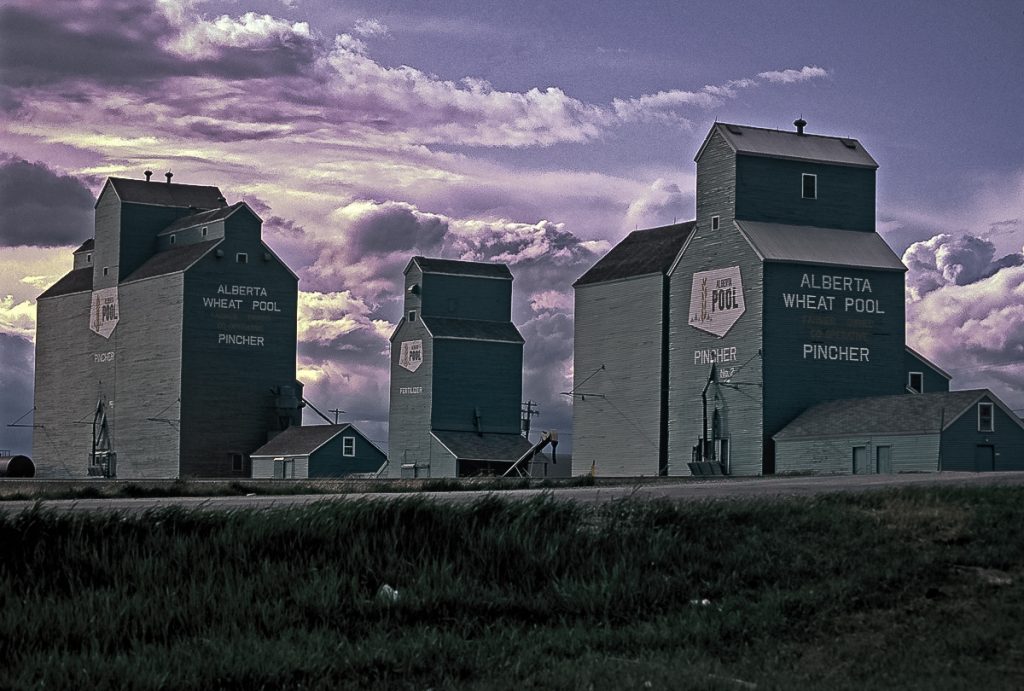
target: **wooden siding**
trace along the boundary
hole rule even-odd
[[[432,339],[434,354],[431,373],[433,385],[431,428],[442,430],[494,432],[519,434],[521,422],[523,344],[451,339]],[[478,411],[480,415],[479,428],[474,419]]]
[[[118,281],[126,278],[154,254],[157,248],[157,234],[180,217],[195,213],[194,209],[122,203],[121,208],[121,227],[118,274]]]
[[[908,376],[909,372],[920,372],[923,376],[923,389],[920,393],[926,393],[950,391],[950,380],[938,372],[928,363],[919,358],[909,350],[904,350],[904,367],[905,371],[903,381],[905,387],[908,383]]]
[[[949,471],[975,471],[975,450],[977,446],[994,446],[994,470],[1024,470],[1024,430],[997,405],[994,405],[994,430],[990,432],[978,432],[978,404],[974,404],[943,431],[941,446],[941,469]],[[980,402],[992,402],[991,397],[985,396]]]
[[[414,323],[403,318],[391,339],[391,360],[388,455],[389,459],[388,476],[394,478],[402,477],[401,468],[403,463],[429,463],[431,450],[430,431],[430,420],[433,391],[433,343],[421,321],[418,317]],[[422,340],[422,362],[414,373],[399,365],[402,341]],[[420,298],[408,291],[408,287],[420,281],[419,270],[414,266],[406,276],[405,298],[407,311],[411,309],[419,310]]]
[[[433,477],[437,478],[446,477],[457,478],[458,468],[457,459],[448,449],[433,436],[429,436],[430,448],[428,462],[429,466],[424,474],[423,468],[418,471],[420,477]]]
[[[496,321],[511,321],[512,280],[427,273],[422,276],[421,293],[423,315]],[[407,305],[407,311],[413,307]]]
[[[378,471],[387,459],[385,454],[354,429],[349,428],[329,441],[310,455],[308,477],[313,478],[325,478],[342,477],[355,473],[372,473]],[[354,438],[355,456],[343,456],[344,438]]]
[[[93,262],[94,266],[93,289],[99,289],[116,286],[119,281],[119,260],[121,229],[121,203],[113,189],[112,185],[108,183],[98,199],[95,212],[95,224]],[[109,269],[107,276],[102,275],[104,266]]]
[[[696,230],[711,231],[711,217],[716,215],[720,217],[720,228],[732,227],[732,222],[735,217],[736,165],[734,152],[717,129],[709,140],[697,163],[696,196]]]
[[[108,399],[114,397],[114,363],[116,359],[116,328],[109,341],[89,330],[91,292],[83,292],[38,300],[35,355],[34,414],[33,446],[32,455],[39,478],[86,478],[92,439],[92,421],[98,398],[103,393]],[[114,353],[112,360],[101,362],[95,360],[109,357],[107,353]],[[116,431],[116,417],[112,421]]]
[[[277,416],[273,387],[295,385],[297,280],[281,262],[266,252],[252,226],[259,223],[247,215],[235,214],[240,226],[227,225],[222,258],[210,252],[186,273],[184,301],[181,415],[182,425],[181,474],[196,477],[222,477],[243,475],[232,469],[231,453],[249,454],[267,441],[267,431],[282,428]],[[239,300],[235,308],[210,304],[215,297]],[[247,287],[263,288],[247,295],[232,295],[235,285],[244,293]],[[235,262],[237,252],[246,252],[250,259],[244,264]],[[227,336],[260,339],[232,343],[225,340]]]
[[[736,219],[852,230],[874,231],[875,226],[875,170],[868,168],[842,166],[738,154],[736,165]],[[802,199],[802,177],[804,173],[817,175],[817,199]]]
[[[661,387],[663,338],[662,295],[667,279],[659,273],[624,280],[578,286],[575,292],[573,430],[572,474],[587,474],[594,466],[599,476],[653,476],[658,474],[662,414]]]
[[[904,391],[905,311],[903,295],[904,278],[902,272],[863,270],[841,267],[769,263],[764,266],[764,362],[765,410],[764,431],[766,436],[773,435],[810,406],[828,400],[900,393]],[[834,351],[837,358],[849,353],[849,359],[837,360],[806,353],[817,346],[846,348]],[[825,281],[833,281],[850,277],[852,290],[821,289]],[[801,296],[814,298],[805,300],[806,306],[796,302]],[[862,291],[855,290],[858,280]]]
[[[865,447],[870,468],[875,472],[877,447],[889,446],[891,450],[892,473],[925,472],[938,471],[939,447],[939,434],[922,434],[918,435],[873,435],[858,437],[777,441],[776,446],[776,472],[784,474],[853,474],[853,447]]]
[[[181,368],[183,284],[183,274],[172,274],[119,286],[120,320],[115,330],[118,334],[116,402],[115,407],[118,421],[117,476],[122,479],[156,479],[179,477]]]

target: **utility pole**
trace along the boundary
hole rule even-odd
[[[539,415],[539,410],[535,410],[537,404],[531,400],[530,400],[521,404],[521,426],[522,436],[528,439],[531,427],[531,417]]]
[[[334,414],[334,424],[338,424],[339,419],[339,415],[346,412],[346,411],[338,409],[331,409],[327,411]]]

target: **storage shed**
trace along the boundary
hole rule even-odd
[[[777,454],[777,471],[781,473],[847,474],[954,471],[1024,470],[1024,423],[991,391],[985,389],[838,400],[817,405],[804,412],[774,436]]]
[[[337,478],[360,474],[376,474],[386,464],[386,455],[353,425],[347,423],[337,425],[293,426],[280,433],[252,454],[252,478],[300,479]]]

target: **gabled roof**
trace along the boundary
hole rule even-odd
[[[422,316],[423,323],[427,330],[433,338],[448,339],[460,339],[520,343],[525,343],[524,339],[513,323],[509,321],[494,321],[428,316]]]
[[[90,251],[94,250],[95,243],[94,238],[90,238],[83,242],[74,252],[75,255],[81,252]]]
[[[432,431],[431,434],[460,460],[474,460],[515,462],[533,446],[526,438],[514,433],[485,433],[449,431]]]
[[[71,271],[65,275],[49,288],[38,296],[37,300],[47,298],[79,292],[91,291],[93,279],[93,267],[84,267],[86,268],[76,269]]]
[[[413,256],[403,273],[407,273],[414,263],[425,273],[443,274],[505,279],[512,280],[512,274],[506,265],[494,263],[474,262],[432,258],[428,258],[420,256]]]
[[[905,350],[911,355],[928,367],[936,373],[948,380],[952,380],[952,375],[948,373],[924,356],[909,346],[905,346]]]
[[[782,262],[832,265],[898,271],[907,271],[900,259],[876,232],[847,230],[736,220],[736,225],[762,260]]]
[[[161,235],[226,219],[238,211],[243,208],[256,218],[262,221],[258,215],[244,202],[238,202],[232,205],[201,212],[180,218],[161,231]]]
[[[348,430],[356,431],[350,423],[344,423],[336,425],[292,426],[281,432],[250,455],[254,456],[309,455],[338,435]]]
[[[622,240],[573,284],[574,287],[637,276],[667,272],[686,240],[694,232],[695,220],[656,228],[633,231]]]
[[[214,209],[225,205],[225,198],[218,187],[161,182],[109,177],[106,184],[112,186],[121,202],[129,203],[201,209]]]
[[[714,123],[694,160],[699,159],[714,133],[719,133],[736,154],[763,156],[878,169],[878,165],[857,140],[848,138],[807,134],[724,123]]]
[[[153,255],[137,269],[124,279],[122,283],[183,271],[187,269],[211,250],[223,240],[216,239],[192,244],[184,244],[171,249],[158,252]]]
[[[805,411],[774,436],[775,440],[792,440],[801,438],[846,437],[853,435],[892,435],[937,433],[947,428],[982,399],[987,397],[1020,424],[1024,425],[990,390],[973,390],[896,395],[840,400],[820,404]]]

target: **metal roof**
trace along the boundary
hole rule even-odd
[[[79,292],[91,291],[93,279],[93,267],[84,267],[86,268],[76,269],[71,271],[65,275],[49,288],[38,296],[37,300],[47,298]]]
[[[525,343],[524,339],[513,323],[509,321],[494,321],[427,316],[422,316],[422,321],[429,332],[434,338],[461,339],[518,343]]]
[[[832,164],[872,168],[877,169],[878,165],[857,140],[849,138],[817,135],[723,123],[714,123],[695,159],[699,159],[707,143],[715,132],[720,133],[731,148],[738,154],[742,154],[811,161]]]
[[[176,231],[222,220],[227,218],[243,207],[251,213],[257,218],[259,218],[257,214],[251,210],[245,202],[238,202],[232,205],[201,212],[180,218],[162,230],[160,234],[164,234]]]
[[[94,250],[95,243],[94,238],[90,238],[83,242],[74,252],[75,255],[81,252]]]
[[[859,231],[746,221],[735,221],[737,226],[761,258],[765,261],[771,261],[830,265],[898,271],[906,271],[906,267],[878,233],[867,231]]]
[[[348,423],[335,425],[293,426],[284,430],[250,455],[255,456],[309,455],[339,434],[347,430],[357,431]]]
[[[405,269],[406,274],[413,263],[417,264],[423,273],[447,274],[512,280],[512,274],[506,265],[502,264],[430,258],[415,255]]]
[[[686,240],[694,232],[695,220],[656,228],[633,231],[622,240],[573,284],[573,287],[655,273],[665,273],[672,264]]]
[[[220,238],[199,243],[178,245],[174,249],[164,250],[153,255],[137,269],[124,279],[122,283],[183,271],[187,269],[221,242]]]
[[[218,187],[159,182],[150,182],[145,180],[116,178],[111,177],[107,182],[115,191],[122,202],[152,205],[202,209],[213,209],[225,206],[226,202]]]
[[[483,433],[434,430],[431,434],[460,460],[502,461],[511,463],[517,460],[534,445],[519,434],[509,433]]]
[[[773,437],[777,440],[823,437],[843,437],[863,435],[933,434],[946,429],[983,398],[988,398],[1021,424],[1018,418],[988,389],[896,395],[840,400],[819,404],[802,413]]]

